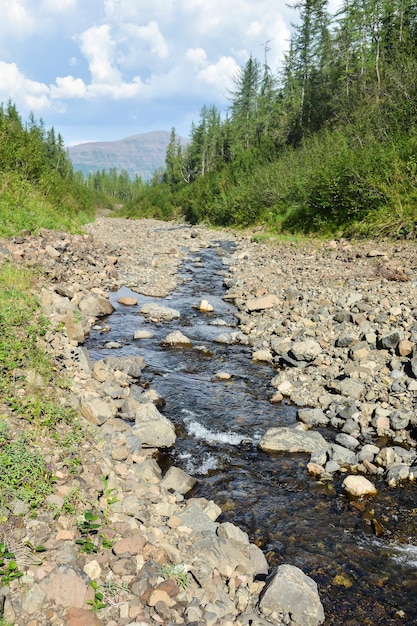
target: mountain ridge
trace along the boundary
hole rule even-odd
[[[109,141],[96,141],[77,144],[68,148],[68,154],[72,162],[74,171],[81,171],[84,177],[97,171],[108,170],[114,168],[119,172],[123,170],[127,171],[132,180],[138,175],[145,181],[150,180],[157,169],[165,166],[166,151],[171,137],[171,132],[159,130],[129,136],[119,140]],[[186,145],[189,141],[183,137],[179,137],[181,144]]]

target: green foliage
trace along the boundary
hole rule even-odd
[[[229,115],[223,120],[215,107],[203,106],[197,124],[192,124],[189,144],[182,148],[173,128],[166,156],[166,171],[156,173],[152,182],[143,186],[121,213],[129,217],[184,218],[192,223],[204,222],[217,226],[247,227],[262,222],[271,232],[328,235],[341,234],[355,236],[415,236],[417,219],[416,185],[417,85],[417,4],[411,0],[392,0],[385,2],[344,0],[335,15],[329,15],[326,0],[301,0],[293,5],[300,15],[283,65],[277,77],[268,66],[268,42],[265,46],[263,64],[252,56],[236,74],[230,97]]]
[[[7,586],[11,581],[23,576],[23,573],[19,570],[13,553],[8,551],[6,544],[0,542],[0,578],[3,586]]]
[[[87,604],[90,605],[93,612],[96,612],[103,608],[104,608],[108,605],[103,601],[104,599],[104,594],[99,590],[99,586],[97,581],[91,581],[90,584],[94,591],[94,596],[93,600],[87,601]]]
[[[98,544],[95,538],[101,525],[98,515],[93,514],[91,511],[86,511],[83,518],[77,524],[81,537],[80,539],[76,540],[76,544],[81,546],[81,551],[89,554],[98,552],[99,548]]]
[[[3,505],[12,500],[17,498],[29,504],[31,508],[36,508],[52,490],[54,479],[52,469],[45,461],[39,452],[29,447],[27,438],[20,438],[3,446],[0,451],[0,489],[2,496]]]
[[[181,564],[178,565],[172,564],[168,565],[163,565],[158,573],[164,580],[170,579],[175,581],[179,585],[184,588],[184,589],[188,587],[190,581],[188,577],[186,566]]]
[[[0,105],[0,236],[8,236],[20,233],[25,228],[37,234],[40,228],[57,229],[69,231],[80,231],[81,225],[93,219],[95,198],[74,174],[61,135],[56,135],[53,128],[46,132],[42,119],[38,124],[32,115],[27,123],[23,124],[14,104],[9,102],[7,107]]]

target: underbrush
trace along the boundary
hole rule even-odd
[[[87,197],[87,191],[80,187],[67,190],[62,182],[56,181],[56,186],[51,180],[51,188],[43,190],[35,186],[15,173],[0,174],[0,236],[5,237],[17,235],[26,229],[36,235],[41,228],[70,232],[81,232],[82,225],[92,221],[94,217],[91,199]]]
[[[20,269],[10,263],[3,263],[0,267],[0,492],[0,516],[3,524],[8,520],[12,511],[20,510],[24,513],[30,511],[33,516],[43,504],[46,496],[52,493],[55,480],[52,458],[58,459],[60,464],[72,469],[77,468],[78,448],[87,432],[73,409],[65,405],[60,387],[65,387],[65,382],[59,379],[53,360],[44,348],[43,339],[48,329],[48,320],[42,315],[34,287],[38,278],[36,271],[29,269]]]

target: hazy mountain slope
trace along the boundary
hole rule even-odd
[[[144,181],[150,179],[157,168],[165,166],[165,157],[170,138],[170,131],[154,131],[128,137],[122,140],[107,142],[92,142],[76,145],[67,149],[75,171],[81,171],[85,176],[92,172],[115,168],[119,171],[126,170],[132,179],[138,174]],[[183,144],[187,143],[186,138],[179,138]]]

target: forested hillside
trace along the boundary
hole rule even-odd
[[[131,181],[138,177],[145,181],[150,180],[156,170],[161,168],[164,164],[165,155],[170,136],[168,131],[155,131],[135,135],[116,141],[90,142],[69,147],[68,151],[74,170],[82,172],[85,178],[98,172],[116,170],[118,174],[122,172],[127,173]],[[186,144],[185,140],[181,138],[182,145]]]
[[[53,128],[47,130],[42,121],[37,122],[32,115],[26,123],[23,122],[14,104],[10,101],[6,106],[0,105],[0,236],[18,234],[25,229],[38,233],[40,227],[70,231],[79,230],[82,223],[93,220],[95,207],[100,200],[105,201],[86,187],[81,175],[74,173],[61,136],[56,134]]]
[[[417,3],[413,0],[344,0],[336,16],[329,13],[326,0],[298,0],[296,7],[298,14],[289,51],[282,67],[272,69],[269,64],[267,43],[261,61],[251,56],[235,78],[228,115],[224,120],[215,106],[204,106],[199,119],[191,128],[189,145],[184,148],[173,130],[167,152],[165,172],[143,188],[140,196],[125,209],[128,215],[184,216],[192,222],[206,221],[216,225],[247,225],[263,223],[269,230],[325,234],[411,236],[415,234],[417,210]]]

